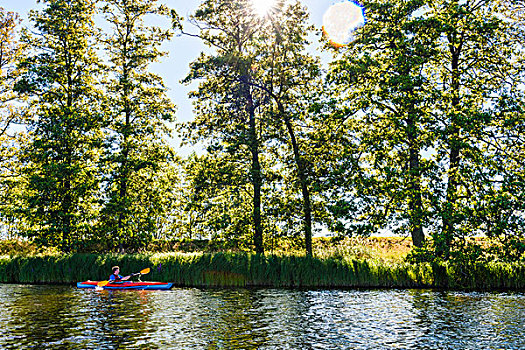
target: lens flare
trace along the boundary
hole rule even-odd
[[[254,11],[258,16],[263,17],[267,15],[271,10],[275,6],[276,0],[251,0],[252,7]]]
[[[327,10],[323,17],[323,31],[334,47],[342,47],[354,40],[353,32],[358,28],[363,26],[366,23],[364,7],[353,1],[344,1],[333,5]]]

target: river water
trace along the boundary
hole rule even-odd
[[[278,289],[213,289],[175,288],[169,291],[98,291],[65,286],[0,285],[0,349],[338,349],[525,349],[525,293],[448,292],[425,290],[300,290]]]

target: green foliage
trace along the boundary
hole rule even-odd
[[[178,191],[179,199],[175,222],[173,230],[177,238],[195,239],[200,238],[209,238],[213,240],[224,240],[242,242],[244,246],[249,246],[253,230],[252,218],[250,205],[251,199],[249,195],[253,190],[249,184],[248,175],[245,168],[237,166],[229,157],[225,159],[218,154],[214,153],[202,156],[191,155],[184,163],[185,182],[182,188]]]
[[[434,243],[430,241],[423,247],[413,249],[407,256],[405,260],[411,263],[417,264],[425,262],[430,262],[436,264],[442,264],[446,263],[455,269],[464,273],[470,269],[475,269],[482,265],[499,264],[511,264],[515,262],[521,263],[525,261],[525,243],[522,239],[514,237],[484,238],[473,238],[464,240],[458,239],[454,240],[449,247],[449,257],[446,259],[439,255]]]
[[[446,187],[435,187],[436,194],[442,189],[437,212],[442,221],[441,231],[437,228],[432,229],[438,254],[447,258],[450,253],[450,246],[455,237],[462,238],[466,236],[481,233],[491,236],[506,234],[524,235],[519,228],[522,218],[509,207],[519,210],[523,205],[519,199],[522,191],[516,184],[522,176],[516,170],[520,160],[511,154],[515,152],[514,147],[521,149],[523,141],[515,132],[521,129],[519,100],[522,94],[517,87],[521,83],[516,73],[524,68],[515,58],[522,45],[515,41],[511,32],[512,23],[503,18],[502,8],[497,2],[483,1],[476,5],[472,3],[461,4],[451,1],[436,2],[434,9],[436,18],[443,27],[445,43],[436,56],[435,66],[437,81],[433,84],[441,97],[437,100],[438,120],[436,131],[438,137],[436,147],[438,155],[448,160],[448,166],[444,165],[437,174],[447,178]]]
[[[232,178],[232,183],[240,188],[230,187],[234,192],[250,186],[253,194],[251,200],[252,224],[254,247],[259,253],[263,250],[263,231],[266,239],[274,239],[269,234],[280,230],[293,237],[298,230],[296,212],[302,212],[305,248],[311,255],[312,217],[311,190],[309,186],[310,167],[304,155],[308,153],[308,121],[306,95],[316,84],[320,75],[319,62],[305,51],[308,43],[307,36],[311,29],[306,23],[308,15],[300,3],[285,4],[279,1],[265,18],[252,13],[250,1],[205,1],[191,19],[200,29],[199,36],[203,42],[213,48],[213,54],[203,54],[191,64],[191,70],[184,82],[189,82],[199,79],[199,90],[191,93],[190,97],[195,98],[196,119],[184,126],[185,138],[190,142],[207,141],[209,158],[224,162],[220,169],[230,168],[232,164],[249,176]],[[246,224],[244,217],[228,216],[229,220]],[[238,183],[238,179],[244,179],[246,184]],[[235,196],[239,199],[248,197]]]
[[[166,138],[170,133],[166,123],[174,121],[175,108],[166,95],[166,89],[161,78],[149,71],[149,66],[166,54],[158,49],[162,43],[171,38],[171,31],[157,26],[147,26],[144,22],[146,15],[168,16],[168,9],[153,1],[108,0],[102,10],[111,27],[111,32],[105,39],[105,49],[108,54],[109,64],[106,70],[110,72],[106,86],[108,129],[104,156],[105,188],[108,197],[102,210],[100,228],[109,248],[133,250],[145,247],[162,227],[160,223],[172,204],[173,195],[170,184],[177,181],[176,172],[173,166],[175,159],[173,152],[168,145]]]
[[[14,90],[16,80],[22,72],[17,65],[25,52],[25,48],[24,44],[20,42],[18,38],[20,30],[19,27],[21,21],[18,14],[0,7],[0,41],[2,44],[0,47],[0,86],[0,140],[4,141],[6,133],[10,123],[17,121],[17,114],[13,113],[16,108],[10,103],[20,98]]]
[[[329,88],[341,94],[336,96],[345,103],[336,105],[337,109],[332,116],[333,122],[345,128],[345,134],[334,135],[345,146],[344,160],[334,159],[339,165],[330,179],[338,187],[347,188],[354,193],[356,198],[349,198],[344,192],[337,196],[332,210],[333,216],[345,218],[358,210],[364,223],[355,229],[364,233],[387,227],[400,232],[407,231],[411,232],[414,245],[421,246],[424,240],[422,228],[428,214],[429,195],[423,185],[434,165],[432,160],[423,158],[422,154],[431,148],[434,137],[429,129],[432,122],[434,93],[429,84],[429,73],[432,58],[435,54],[439,36],[434,17],[420,15],[426,2],[417,1],[367,1],[363,4],[367,10],[367,24],[357,31],[356,38],[347,48],[336,55],[328,76]],[[352,201],[359,203],[358,207],[351,205]]]
[[[270,151],[272,156],[276,157],[275,162],[283,167],[280,173],[281,181],[276,187],[280,187],[287,196],[278,196],[276,202],[285,210],[275,210],[282,222],[277,225],[282,227],[293,220],[294,212],[302,212],[301,224],[304,235],[304,247],[307,254],[312,256],[312,246],[313,224],[315,217],[313,198],[316,193],[312,184],[316,179],[314,170],[318,159],[311,154],[316,152],[316,145],[309,142],[316,131],[308,111],[310,93],[321,83],[320,61],[307,52],[308,36],[314,28],[307,25],[308,17],[306,10],[299,2],[288,4],[278,3],[261,23],[259,31],[256,69],[260,76],[251,85],[262,91],[268,99],[263,113],[269,124],[272,143]]]
[[[337,51],[328,76],[328,99],[314,110],[335,126],[326,129],[344,148],[332,161],[334,165],[328,174],[326,184],[333,186],[330,222],[335,230],[345,233],[368,233],[386,229],[396,232],[411,232],[415,246],[422,246],[423,229],[432,236],[432,245],[427,247],[443,258],[460,259],[452,253],[472,248],[454,247],[455,243],[475,234],[514,236],[523,239],[523,115],[523,93],[519,87],[523,77],[522,45],[512,16],[506,17],[505,7],[498,2],[418,1],[373,0],[363,2],[367,12],[367,24],[356,32],[356,41]],[[474,259],[476,251],[468,251],[468,259]],[[339,126],[345,132],[335,133]]]
[[[261,162],[264,147],[266,123],[260,112],[260,108],[265,104],[265,95],[253,87],[259,77],[256,68],[257,60],[258,30],[259,24],[256,16],[250,12],[250,2],[245,0],[228,0],[224,1],[204,1],[190,19],[200,30],[199,36],[204,43],[212,48],[212,54],[201,54],[190,66],[190,72],[183,82],[188,83],[199,79],[199,89],[189,94],[196,100],[194,104],[196,116],[194,121],[187,123],[184,128],[184,139],[189,142],[206,141],[208,152],[218,154],[213,158],[235,164],[246,173],[245,182],[241,187],[251,187],[251,199],[249,204],[251,208],[252,242],[256,252],[263,253],[262,201],[263,173]]]
[[[21,195],[24,185],[24,181],[21,176],[21,165],[20,152],[21,148],[27,141],[27,136],[21,131],[17,131],[12,127],[24,121],[22,104],[26,98],[22,95],[13,90],[17,80],[24,71],[17,65],[26,53],[26,46],[19,40],[20,28],[20,19],[17,14],[0,7],[0,133],[0,223],[5,229],[6,237],[16,237],[24,228],[24,224],[21,220],[18,211],[21,206]]]
[[[30,16],[38,33],[28,34],[23,38],[32,51],[20,64],[26,70],[18,86],[19,91],[28,93],[31,97],[31,108],[32,118],[28,121],[31,141],[23,150],[27,185],[23,194],[25,202],[23,215],[31,227],[25,234],[44,245],[58,246],[65,251],[77,249],[85,238],[92,234],[91,223],[97,216],[96,192],[98,188],[97,165],[102,139],[101,128],[104,119],[97,108],[100,96],[96,88],[98,72],[98,62],[95,56],[94,44],[96,40],[93,22],[94,6],[91,0],[59,1],[48,0],[40,12],[32,11]]]

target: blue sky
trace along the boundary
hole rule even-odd
[[[166,85],[169,90],[168,94],[172,100],[178,107],[177,117],[177,121],[181,122],[193,119],[191,100],[187,96],[188,92],[195,88],[195,85],[191,86],[185,86],[180,84],[180,80],[188,73],[188,66],[205,48],[197,38],[182,36],[175,36],[172,40],[164,45],[163,49],[169,52],[167,56],[163,58],[161,62],[152,65],[152,71],[162,76]],[[322,17],[330,5],[342,1],[336,0],[302,0],[301,2],[307,7],[310,13],[310,21],[316,28],[320,30],[322,26]],[[27,20],[27,15],[30,9],[37,9],[43,6],[35,1],[37,0],[3,0],[0,5],[7,10],[18,12],[24,21],[21,25],[26,26],[31,25]],[[163,0],[158,1],[165,4],[169,7],[174,9],[182,16],[186,18],[190,14],[199,6],[200,1],[196,0]],[[179,139],[173,139],[173,145],[180,155],[184,156],[197,149],[195,147],[191,148],[179,148]],[[318,39],[314,37],[312,51],[316,48]],[[186,25],[185,30],[192,31],[191,25]],[[169,26],[169,20],[164,25]]]

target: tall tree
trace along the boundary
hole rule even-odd
[[[428,130],[432,109],[432,95],[427,73],[429,63],[435,54],[436,41],[439,36],[434,30],[435,21],[423,15],[425,2],[420,0],[406,1],[373,0],[363,3],[367,9],[367,24],[356,32],[356,39],[345,48],[340,49],[336,60],[332,62],[328,80],[333,90],[343,92],[343,102],[338,104],[334,115],[348,133],[346,142],[353,165],[346,169],[354,174],[347,175],[355,180],[346,185],[357,188],[356,196],[368,204],[368,213],[363,213],[369,222],[374,222],[384,229],[388,226],[397,230],[409,229],[414,245],[420,247],[424,242],[425,206],[423,202],[423,177],[430,165],[422,156],[432,146],[432,138]],[[346,204],[347,210],[354,210],[354,205]],[[353,203],[354,198],[342,199]],[[339,127],[328,132],[336,133]],[[335,167],[338,173],[342,167]]]
[[[440,212],[442,220],[442,231],[434,235],[436,254],[448,258],[453,240],[481,229],[486,231],[487,227],[476,222],[487,198],[497,198],[500,186],[506,187],[507,177],[502,167],[495,166],[509,150],[492,146],[502,138],[508,140],[508,125],[505,119],[513,113],[510,102],[517,97],[514,85],[518,83],[516,79],[523,71],[515,75],[518,54],[518,47],[509,30],[511,24],[502,17],[501,3],[486,0],[468,1],[435,1],[429,3],[429,15],[438,21],[441,32],[439,53],[435,56],[434,67],[435,89],[439,91],[439,98],[436,106],[438,143],[436,147],[444,169],[443,175],[446,180],[445,192]]]
[[[203,54],[191,64],[191,71],[184,81],[188,83],[194,80],[200,80],[199,88],[189,96],[195,99],[196,119],[187,125],[188,139],[210,141],[209,151],[229,153],[237,157],[239,164],[245,164],[250,175],[249,179],[252,189],[253,244],[256,253],[263,253],[263,229],[261,217],[261,191],[263,184],[263,175],[260,158],[263,127],[257,113],[257,109],[262,103],[262,95],[251,84],[254,79],[255,50],[253,36],[257,30],[258,25],[255,17],[251,10],[251,2],[246,0],[235,0],[213,1],[209,0],[202,3],[190,20],[201,30],[198,35],[204,43],[212,48],[213,54]]]
[[[168,171],[167,165],[174,159],[166,139],[170,132],[166,123],[174,121],[175,108],[167,96],[162,78],[150,71],[150,65],[166,54],[159,47],[172,36],[171,28],[163,29],[158,26],[145,25],[145,20],[152,15],[158,17],[170,15],[166,6],[158,6],[157,1],[143,0],[108,0],[103,10],[112,28],[112,32],[105,41],[109,62],[110,79],[107,85],[110,117],[107,158],[110,173],[107,183],[109,200],[103,211],[103,223],[111,241],[118,242],[119,249],[140,247],[154,232],[154,226],[144,224],[150,222],[142,202],[136,195],[150,187],[139,181],[144,176],[149,177],[156,172]],[[155,190],[155,185],[149,189]]]
[[[329,81],[337,88],[342,88],[348,98],[335,115],[343,118],[349,131],[349,148],[357,161],[357,175],[349,185],[356,189],[357,196],[381,211],[370,210],[372,221],[395,228],[406,219],[415,245],[422,245],[422,228],[426,222],[437,255],[448,259],[455,242],[461,242],[465,236],[481,233],[494,234],[519,226],[522,205],[517,184],[521,178],[515,170],[520,161],[509,151],[513,147],[521,148],[521,138],[518,132],[521,128],[522,94],[519,90],[523,69],[519,45],[511,21],[504,19],[500,2],[482,1],[416,1],[383,0],[365,2],[369,22],[357,32],[355,41],[342,51],[344,56],[333,64]]]
[[[263,17],[257,43],[258,51],[258,58],[255,68],[261,76],[258,80],[249,83],[267,95],[269,100],[266,104],[267,115],[272,119],[275,132],[275,138],[288,144],[295,168],[296,177],[302,198],[302,207],[305,250],[307,255],[312,255],[312,222],[311,185],[312,165],[308,163],[305,149],[309,146],[307,135],[304,131],[309,129],[308,122],[308,105],[307,96],[320,82],[320,66],[319,61],[307,52],[308,36],[312,32],[312,27],[308,26],[308,14],[303,6],[298,2],[292,3],[276,2],[275,6],[269,9],[268,13]]]
[[[99,74],[98,61],[95,54],[96,36],[93,18],[95,8],[92,0],[45,0],[43,10],[29,13],[37,33],[27,35],[24,40],[33,50],[21,64],[27,71],[17,86],[20,91],[28,92],[31,96],[32,119],[28,122],[31,135],[31,143],[25,151],[28,185],[26,196],[27,202],[26,218],[32,225],[32,229],[28,234],[43,244],[54,245],[65,251],[80,248],[81,243],[90,232],[96,216],[98,196],[97,162],[100,151],[102,116],[97,109],[98,99],[96,80]]]
[[[229,107],[243,106],[246,117],[246,130],[230,127],[231,123],[216,125],[222,134],[221,138],[230,146],[220,146],[232,149],[231,144],[244,144],[250,150],[251,158],[250,172],[254,193],[253,197],[254,243],[257,252],[262,252],[262,233],[261,204],[263,180],[272,177],[270,169],[265,170],[266,178],[261,175],[261,156],[267,162],[273,162],[262,154],[285,156],[280,160],[291,165],[296,179],[291,181],[298,186],[302,204],[299,210],[303,215],[304,242],[307,254],[312,254],[312,211],[309,174],[310,170],[305,157],[303,125],[306,117],[304,95],[314,86],[319,75],[319,65],[316,59],[305,53],[308,44],[307,37],[311,29],[306,25],[308,14],[299,3],[289,4],[279,1],[265,13],[256,13],[251,1],[224,1],[212,8],[207,5],[198,14],[200,21],[207,24],[201,27],[201,38],[219,51],[217,56],[201,56],[195,70],[215,77],[201,86],[198,109],[203,111],[202,100],[210,98],[209,92],[213,88],[214,97],[218,94],[216,85],[224,86],[228,89],[219,93],[227,98],[219,102],[222,108],[227,107],[227,114],[235,111]],[[225,114],[221,118],[221,123],[232,119]],[[283,144],[289,146],[288,150],[281,152],[287,147],[276,150]],[[268,192],[268,199],[278,194]],[[297,216],[295,209],[288,216]],[[228,14],[225,18],[221,11]],[[232,100],[237,102],[232,106]]]

